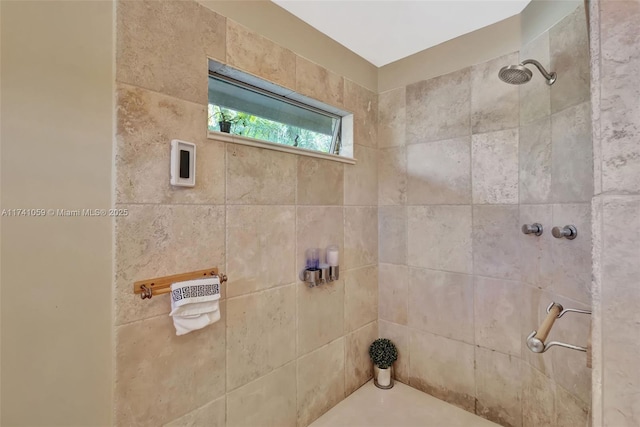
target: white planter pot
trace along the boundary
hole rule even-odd
[[[393,386],[391,373],[392,369],[391,367],[384,369],[382,369],[374,365],[375,385],[381,388],[390,388]]]

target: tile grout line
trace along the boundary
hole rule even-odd
[[[347,329],[347,300],[346,296],[347,292],[347,277],[343,277],[342,298],[343,314],[342,319],[343,323],[342,327],[343,343],[343,374],[342,376],[343,384],[342,390],[343,400],[346,396],[347,374],[347,358],[348,354],[347,343],[347,338],[348,334]],[[343,250],[344,256],[346,259],[345,241],[346,243],[347,215],[347,206],[344,206],[343,211]],[[355,122],[354,127],[355,129]]]
[[[474,415],[478,413],[478,395],[477,372],[477,358],[478,354],[475,339],[475,311],[476,291],[475,268],[474,253],[475,255],[474,223],[475,201],[474,192],[474,157],[473,153],[474,143],[474,136],[472,123],[473,113],[473,78],[472,80],[473,67],[471,70],[469,80],[470,91],[469,110],[469,132],[470,136],[469,149],[469,180],[471,189],[470,208],[470,215],[471,223],[470,236],[471,246],[470,250],[471,260],[470,258],[471,266],[470,266],[472,289],[472,324],[473,332],[471,341],[473,342],[473,388],[474,394],[473,411]]]
[[[298,242],[299,219],[298,216],[298,174],[296,170],[296,191],[295,189],[296,204],[294,207],[295,220],[294,221],[294,234],[295,238],[294,249],[294,257],[295,291],[295,372],[295,404],[296,424],[298,423],[300,418],[299,409],[299,402],[298,398],[299,394],[300,375],[299,368],[300,363],[299,362],[300,357],[299,352],[299,314],[300,316],[299,303],[300,283],[298,272],[297,260],[299,251]],[[296,163],[297,167],[300,160],[299,157]]]
[[[405,233],[405,240],[404,244],[405,248],[405,260],[404,265],[407,270],[406,275],[406,279],[407,293],[404,301],[407,315],[407,325],[403,326],[406,332],[407,348],[407,365],[406,380],[408,384],[411,384],[412,371],[411,342],[411,332],[408,326],[409,312],[409,288],[410,284],[409,275],[410,235],[411,236],[409,228],[409,184],[408,161],[409,154],[408,145],[408,139],[406,121],[405,122],[405,149],[404,147],[405,173],[406,189],[404,211]],[[406,93],[405,95],[405,109],[406,107]]]

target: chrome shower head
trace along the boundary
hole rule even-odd
[[[555,72],[548,73],[539,62],[531,59],[528,59],[517,65],[504,66],[500,71],[498,75],[501,80],[509,84],[513,84],[518,85],[526,83],[532,79],[532,72],[523,65],[530,64],[535,65],[546,80],[547,84],[551,85],[555,82],[557,77]]]
[[[527,68],[522,65],[510,65],[502,68],[499,72],[499,79],[509,84],[519,85],[526,83],[530,81],[532,77],[532,72]]]

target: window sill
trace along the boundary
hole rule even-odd
[[[337,155],[324,153],[317,151],[310,150],[302,148],[288,146],[250,138],[238,135],[233,135],[215,131],[208,131],[208,139],[216,140],[226,142],[267,149],[311,157],[349,164],[356,164],[356,159]]]

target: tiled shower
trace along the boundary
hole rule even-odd
[[[556,348],[540,356],[527,349],[525,337],[543,321],[547,305],[554,300],[568,307],[590,309],[591,257],[590,203],[593,191],[590,109],[589,49],[584,7],[579,8],[519,51],[445,75],[379,94],[379,135],[402,135],[398,137],[379,138],[379,233],[380,237],[379,332],[399,343],[401,353],[397,371],[399,378],[412,386],[507,426],[585,426],[590,405],[591,373],[583,353]],[[539,74],[522,86],[508,85],[498,79],[498,69],[532,57],[557,73],[559,79],[550,87]],[[566,317],[553,328],[554,339],[586,345],[590,319]],[[577,240],[554,239],[550,228],[573,223],[580,231]],[[542,236],[524,235],[519,226],[538,222],[545,226]]]
[[[225,425],[307,425],[371,378],[367,347],[377,336],[378,233],[377,180],[377,94],[323,68],[195,2],[122,1],[117,3],[116,54],[117,106],[116,190],[118,207],[128,208],[130,215],[116,222],[116,280],[115,313],[116,364],[115,421],[117,425]],[[207,139],[207,56],[354,113],[356,166]],[[167,314],[167,300],[161,296],[144,302],[131,296],[131,281],[205,268],[217,265],[230,278],[221,291],[221,320],[208,328],[177,338]],[[340,246],[341,280],[309,290],[297,277],[307,247],[326,247],[333,244]],[[165,178],[168,173],[167,141],[177,137],[198,144],[196,189],[173,189]]]
[[[2,329],[0,421],[1,425],[264,426],[335,425],[338,418],[389,425],[491,424],[486,418],[506,426],[636,427],[640,425],[638,353],[640,250],[640,2],[633,0],[532,0],[521,14],[378,68],[270,1],[167,0],[0,2],[1,78]],[[207,133],[208,58],[354,114],[355,165],[231,143]],[[230,279],[221,289],[219,322],[177,338],[171,321],[167,294],[143,300],[132,289],[133,282],[215,266]],[[541,324],[551,300],[570,308],[592,310],[592,316],[570,313],[556,321],[549,339],[591,348],[592,370],[584,353],[555,346],[541,356],[528,350],[525,338]],[[306,248],[340,247],[340,280],[311,289],[298,279]],[[372,383],[368,345],[378,336],[390,337],[400,349],[394,389],[380,390]],[[197,145],[197,186],[179,189],[169,185],[170,140],[183,139]],[[498,70],[534,58],[559,77],[550,88],[532,66],[533,79],[519,88],[499,81]],[[575,226],[579,236],[573,240],[553,238],[552,227]],[[522,225],[542,223],[543,235],[522,234]],[[403,391],[409,397],[399,411],[386,408]]]
[[[574,308],[591,309],[591,199],[594,194],[589,51],[585,11],[582,6],[517,52],[379,94],[314,63],[195,2],[117,2],[116,47],[117,112],[116,203],[131,213],[116,222],[115,354],[115,422],[119,425],[307,425],[372,378],[367,346],[379,335],[393,339],[401,355],[395,367],[396,379],[505,426],[584,426],[591,415],[591,372],[582,353],[557,348],[538,356],[527,349],[524,337],[542,321],[545,308],[552,300]],[[355,166],[206,139],[206,56],[354,113]],[[221,301],[222,321],[181,338],[175,337],[161,297],[143,303],[131,297],[129,284],[142,278],[201,268],[202,259],[225,270],[229,277]],[[167,184],[166,142],[176,136],[198,144],[199,189],[178,191]],[[308,246],[340,245],[342,278],[331,285],[309,289],[296,278]],[[537,74],[527,86],[509,86],[496,78],[499,68],[533,57],[558,74],[558,80],[550,89]],[[591,331],[585,318],[566,318],[553,329],[556,339],[584,345]],[[573,241],[552,238],[551,226],[576,225],[580,237]],[[540,238],[520,233],[521,224],[542,222],[546,230]]]

